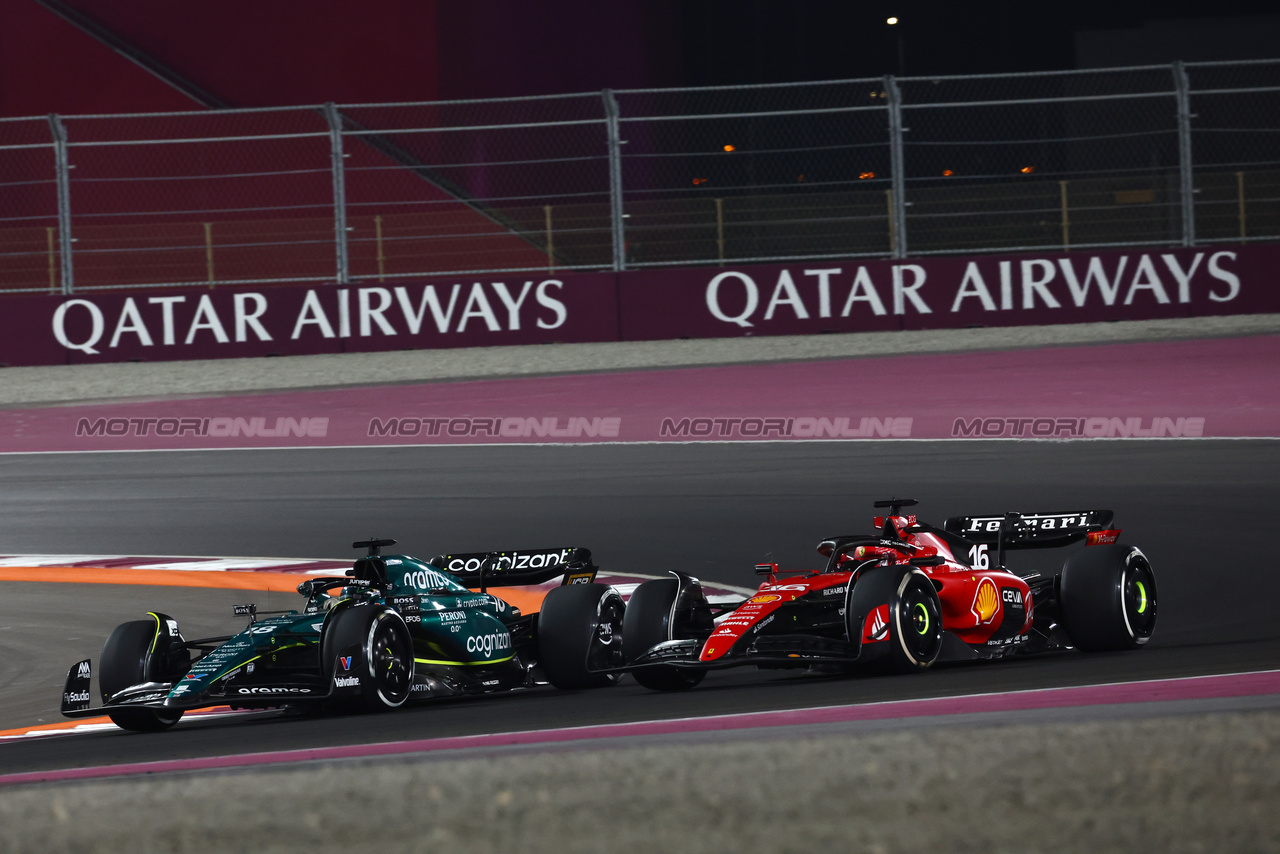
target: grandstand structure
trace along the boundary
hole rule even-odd
[[[1222,244],[1280,240],[1280,60],[1196,63],[1008,75],[878,78],[791,84],[681,88],[666,86],[642,35],[620,40],[626,88],[481,99],[449,96],[468,91],[457,67],[484,68],[484,49],[474,58],[438,37],[449,4],[407,4],[394,22],[335,6],[343,42],[337,46],[287,3],[263,12],[246,38],[244,21],[209,13],[199,43],[174,35],[161,3],[144,0],[123,9],[105,0],[8,0],[11,24],[29,35],[22,50],[0,53],[0,80],[22,75],[32,85],[0,89],[0,292],[65,294],[122,288],[399,280],[525,271],[606,270],[847,258]],[[524,82],[529,87],[564,87],[573,62]],[[239,63],[231,48],[269,54],[269,62]],[[620,12],[604,23],[624,30],[634,24]]]

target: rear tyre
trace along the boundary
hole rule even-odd
[[[332,616],[321,641],[322,669],[327,684],[331,683],[337,658],[346,648],[358,648],[360,661],[354,665],[349,675],[360,677],[360,692],[344,706],[350,710],[372,712],[397,708],[406,702],[411,693],[415,666],[412,637],[403,618],[396,610],[383,606],[347,607]]]
[[[161,681],[167,674],[148,671],[148,658],[156,639],[157,625],[155,620],[142,620],[121,624],[111,634],[104,645],[100,658],[99,687],[104,702],[121,690],[147,681]],[[171,728],[182,716],[182,711],[160,712],[149,709],[120,709],[107,712],[114,724],[123,729],[138,732],[156,732]],[[159,670],[163,659],[158,657],[151,666],[150,671]]]
[[[1138,548],[1127,545],[1090,546],[1073,554],[1065,563],[1060,578],[1060,600],[1062,625],[1075,646],[1084,651],[1107,651],[1139,648],[1149,640],[1155,628],[1157,604],[1156,585],[1153,572],[1146,557]]]
[[[679,586],[676,578],[647,581],[638,586],[628,601],[624,617],[622,633],[623,643],[622,648],[625,661],[631,662],[657,644],[671,639],[670,621]],[[667,665],[655,665],[635,669],[632,674],[638,683],[651,690],[670,691],[688,690],[699,684],[705,676],[705,670],[686,670]]]
[[[623,664],[622,643],[625,606],[621,597],[613,588],[602,584],[576,584],[555,588],[545,597],[537,622],[537,638],[539,662],[550,683],[559,689],[575,689],[605,687],[618,683],[621,674],[596,672],[603,669],[616,668]]]

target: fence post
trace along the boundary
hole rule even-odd
[[[1246,209],[1245,198],[1244,177],[1245,173],[1242,171],[1236,171],[1239,233],[1241,240],[1247,239],[1246,220]]]
[[[545,234],[546,238],[546,252],[548,263],[548,272],[554,272],[555,267],[554,254],[552,205],[544,205]]]
[[[1060,220],[1063,251],[1066,252],[1070,250],[1070,226],[1068,200],[1068,180],[1060,180]]]
[[[205,242],[206,270],[207,280],[211,289],[213,288],[216,280],[215,273],[212,232],[212,222],[204,222],[203,229]]]
[[[68,295],[74,293],[74,283],[72,253],[71,219],[69,195],[69,168],[66,130],[57,113],[47,116],[53,138],[56,170],[59,244],[59,256],[61,271],[61,289],[63,294]]]
[[[382,215],[374,215],[375,233],[376,255],[379,282],[385,281],[385,259],[383,245],[382,223],[383,219]]]
[[[610,210],[612,241],[613,269],[617,273],[625,270],[625,235],[623,222],[622,173],[620,147],[622,143],[619,131],[619,107],[611,88],[602,91],[605,112],[608,142]]]
[[[330,129],[336,253],[337,273],[337,283],[342,284],[349,284],[348,232],[346,216],[345,183],[345,174],[341,119],[333,102],[327,102],[324,106],[324,113]]]
[[[723,198],[715,197],[717,240],[717,252],[719,265],[723,267],[725,259],[725,248],[723,222]]]
[[[890,144],[891,192],[891,211],[890,230],[892,242],[892,253],[894,258],[905,258],[907,253],[907,237],[905,215],[906,206],[903,140],[902,134],[906,129],[902,127],[901,94],[895,78],[891,75],[884,78],[888,104]]]
[[[1182,233],[1182,246],[1187,247],[1195,245],[1195,226],[1193,168],[1191,138],[1189,82],[1184,63],[1176,60],[1172,65],[1176,93],[1179,155]]]
[[[55,229],[52,227],[46,227],[47,249],[47,260],[49,284],[49,293],[51,294],[59,289],[57,278],[57,274],[58,266],[55,254],[56,240],[54,235]]]

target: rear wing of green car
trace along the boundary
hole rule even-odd
[[[563,575],[562,585],[593,583],[598,570],[588,549],[576,547],[549,549],[524,549],[500,552],[460,553],[437,556],[430,561],[431,565],[445,572],[468,587],[533,585],[547,582]]]

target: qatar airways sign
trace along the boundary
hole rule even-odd
[[[980,256],[964,258],[943,257],[901,261],[868,260],[637,273],[622,285],[622,331],[625,338],[708,337],[850,331],[1023,325],[1280,311],[1280,294],[1275,282],[1280,256],[1275,245],[1207,249],[1063,254],[1023,257]]]
[[[276,286],[241,289],[196,289],[5,297],[0,315],[0,364],[21,365],[140,360],[163,360],[526,344],[1052,324],[1280,312],[1280,243],[1185,249],[1143,249],[1016,256],[933,257],[901,260],[828,260],[771,265],[642,269],[620,273],[581,273],[412,284]]]
[[[247,356],[582,341],[618,340],[615,288],[612,275],[578,275],[571,279],[547,278],[375,286],[280,286],[241,290],[195,289],[124,293],[93,293],[68,297],[12,298],[0,319],[0,361],[15,365],[63,362],[194,359]]]

